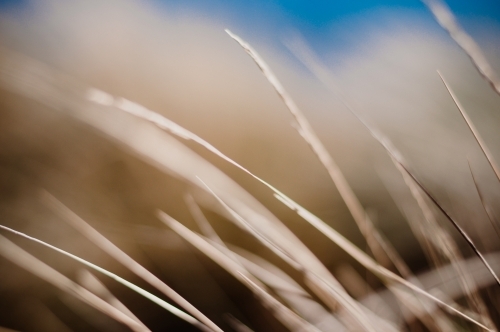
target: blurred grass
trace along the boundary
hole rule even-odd
[[[69,18],[79,10],[53,4],[28,16],[2,16],[1,46],[33,57],[80,82],[137,102],[164,115],[201,136],[242,165],[269,182],[320,217],[359,247],[367,246],[324,170],[292,127],[287,112],[265,80],[215,24],[169,21],[131,1],[131,9],[113,5],[99,9],[94,17],[87,11],[73,20]],[[160,171],[107,136],[70,116],[71,110],[63,108],[56,112],[49,106],[3,89],[0,93],[1,196],[0,209],[4,223],[80,255],[152,291],[147,286],[94,247],[41,206],[36,194],[40,187],[47,188],[119,246],[182,295],[223,328],[227,326],[222,314],[228,312],[257,330],[279,330],[283,328],[249,291],[159,223],[155,216],[156,208],[165,211],[191,229],[198,229],[183,200],[184,193],[193,189],[188,183]],[[497,214],[498,184],[434,71],[438,67],[446,74],[494,156],[498,159],[498,98],[480,78],[463,54],[447,39],[415,23],[411,29],[388,35],[381,31],[365,43],[370,53],[361,51],[333,68],[344,88],[379,127],[393,140],[422,179],[485,252],[498,251],[498,241],[478,198],[464,156],[469,155],[480,184]],[[376,224],[416,274],[431,268],[398,210],[374,170],[383,170],[405,203],[412,199],[382,150],[327,90],[286,55],[270,47],[262,47],[273,68],[304,112],[352,186],[364,207],[376,214]],[[332,272],[342,263],[352,264],[375,291],[383,287],[376,279],[275,199],[268,190],[247,175],[191,142],[182,143],[233,179],[282,220]],[[76,330],[99,329],[66,308],[60,294],[32,276],[2,260],[2,308],[0,324],[27,331],[42,328],[22,319],[22,302],[34,299],[63,323]],[[297,273],[219,214],[203,209],[221,238],[270,260],[306,287]],[[168,328],[186,330],[190,328],[104,279],[103,283],[153,330]],[[79,266],[23,241],[17,243],[37,254],[42,260],[72,278]],[[451,233],[466,257],[473,255],[449,225],[440,220],[442,226]],[[72,89],[61,80],[59,87]],[[101,317],[93,311],[87,317]],[[82,3],[77,8],[93,8]]]

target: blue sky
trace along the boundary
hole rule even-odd
[[[323,0],[314,1],[292,0],[210,0],[148,0],[163,4],[170,8],[182,10],[193,10],[199,13],[205,13],[211,17],[221,11],[227,12],[242,19],[254,20],[259,17],[263,19],[278,16],[278,19],[284,19],[295,25],[311,28],[321,29],[328,26],[334,22],[347,16],[356,15],[364,12],[382,9],[401,9],[421,11],[427,10],[420,0]],[[467,16],[477,17],[500,22],[500,0],[448,0],[446,2],[455,14],[462,17]],[[31,2],[26,0],[0,0],[0,8],[5,8]]]
[[[219,23],[223,27],[234,28],[237,33],[239,27],[245,28],[245,38],[252,38],[248,34],[253,31],[256,35],[266,38],[282,37],[290,32],[298,31],[313,45],[320,49],[325,39],[342,46],[342,33],[336,28],[351,29],[356,27],[348,24],[353,17],[368,23],[384,24],[385,16],[377,14],[386,12],[395,13],[409,13],[433,24],[436,29],[440,30],[427,9],[420,0],[323,0],[315,1],[293,0],[148,0],[137,0],[157,4],[160,10],[164,10],[174,15],[193,14]],[[469,26],[468,22],[493,23],[500,27],[500,0],[447,0],[446,2],[458,18],[463,27],[477,39],[484,30],[474,31],[475,26]],[[0,8],[6,9],[10,7],[36,0],[0,0]]]
[[[276,14],[280,13],[285,17],[297,24],[320,28],[330,25],[334,21],[344,17],[383,8],[396,8],[423,11],[427,10],[420,0],[386,0],[382,1],[368,0],[361,1],[345,0],[340,1],[330,0],[312,1],[290,0],[255,0],[251,1],[235,0],[231,1],[217,0],[153,0],[172,6],[193,9],[212,13],[220,9],[228,10],[239,16],[251,18],[258,13],[268,16],[264,13]],[[482,17],[496,21],[500,21],[500,1],[494,0],[476,0],[472,1],[456,0],[448,0],[447,3],[455,14],[459,16],[467,16]]]
[[[237,0],[148,0],[158,4],[172,14],[195,14],[217,22],[226,27],[233,29],[238,33],[238,27],[243,28],[245,37],[252,43],[251,34],[267,39],[280,38],[291,32],[298,31],[320,54],[325,40],[339,47],[348,46],[349,41],[345,40],[346,30],[358,28],[360,23],[384,25],[387,16],[382,14],[398,15],[393,17],[397,17],[405,13],[413,18],[418,18],[437,31],[443,32],[421,0],[326,0],[314,1],[292,0],[255,0],[251,1]],[[496,26],[500,26],[500,0],[447,0],[446,2],[456,16],[463,27],[475,38],[480,38],[484,30],[476,30],[475,23],[492,23]]]

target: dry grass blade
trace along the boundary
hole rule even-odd
[[[476,291],[476,281],[471,277],[471,273],[464,265],[464,259],[457,245],[451,236],[444,228],[440,226],[436,219],[434,212],[426,199],[427,195],[422,191],[420,187],[400,163],[396,159],[391,157],[392,160],[398,170],[401,174],[405,182],[422,211],[424,215],[425,224],[423,228],[425,236],[428,238],[435,248],[439,249],[440,253],[451,263],[458,275],[464,293],[469,303],[482,317],[483,321],[488,323],[490,327],[493,326],[488,312],[484,303],[479,295]],[[439,255],[432,255],[437,267],[442,265],[443,261]],[[430,250],[431,254],[434,254],[434,250]],[[453,304],[456,308],[456,303]]]
[[[269,294],[262,283],[261,283],[243,267],[230,256],[222,252],[209,242],[199,235],[193,232],[164,212],[158,211],[158,218],[183,238],[211,259],[245,285],[257,295],[264,305],[273,309],[273,313],[280,322],[286,326],[292,331],[318,331],[310,324],[304,320]]]
[[[250,174],[249,171],[224,154],[214,146],[197,135],[165,117],[138,104],[124,98],[119,97],[115,97],[103,91],[93,88],[91,88],[86,91],[87,99],[100,105],[111,106],[154,124],[158,127],[176,136],[185,140],[191,140],[202,146],[219,157]]]
[[[500,94],[500,79],[495,72],[484,55],[480,48],[471,36],[466,33],[458,23],[452,12],[450,10],[442,0],[423,0],[434,16],[437,21],[449,34],[452,38],[463,50],[469,57],[480,74],[490,85],[496,93]]]
[[[81,258],[66,251],[23,233],[12,229],[0,224],[0,228],[42,245],[73,259],[84,265],[109,277],[121,284],[134,291],[167,310],[176,316],[194,325],[200,324],[194,317],[193,317],[180,310],[154,295],[115,274],[96,265]]]
[[[432,295],[376,263],[374,260],[344,237],[320,219],[290,199],[286,197],[275,195],[277,199],[278,199],[295,211],[313,226],[330,239],[366,268],[375,274],[387,280],[402,284],[415,292],[420,294],[434,301],[448,311],[464,318],[486,330],[491,330],[486,326],[459,311]]]
[[[284,253],[283,249],[278,249],[277,244],[281,244],[280,248],[286,247],[295,259],[300,261],[301,266],[315,271],[328,284],[337,290],[333,293],[325,293],[320,287],[316,287],[315,291],[329,306],[334,311],[338,309],[338,302],[342,303],[356,320],[368,331],[372,331],[372,324],[368,323],[365,313],[356,309],[359,305],[344,291],[339,283],[305,246],[278,220],[268,215],[263,219],[262,209],[256,214],[246,207],[232,200],[233,207],[238,207],[240,211],[245,212],[252,218],[249,222],[236,215],[231,214],[234,221],[259,239],[265,245],[290,264],[300,267]],[[103,106],[114,107],[150,122],[163,129],[181,138],[192,140],[240,169],[278,194],[283,195],[280,191],[233,160],[199,137],[162,116],[139,105],[121,98],[116,98],[102,91],[90,88],[87,92],[87,98],[92,101]],[[273,241],[266,241],[262,234],[263,229]],[[199,181],[193,182],[191,175],[187,179],[199,186]],[[229,211],[235,212],[232,207]],[[154,158],[149,154],[148,158]],[[224,202],[223,206],[229,206]],[[225,196],[226,200],[231,197]]]
[[[134,331],[150,331],[146,327],[126,315],[97,296],[72,281],[60,273],[28,253],[16,245],[6,238],[0,235],[0,254],[9,260],[28,271],[50,283],[62,290],[78,298],[84,302],[114,319],[126,325]]]
[[[439,71],[438,70],[438,74],[453,100],[456,106],[460,112],[467,125],[471,131],[474,137],[488,161],[494,172],[498,180],[500,181],[500,169],[495,161],[493,156],[478,132],[471,120],[463,108],[455,95]]]
[[[463,265],[463,259],[457,247],[451,238],[437,223],[432,212],[423,197],[421,191],[440,209],[465,239],[474,251],[483,262],[498,283],[498,278],[488,263],[465,232],[438,203],[414,176],[409,172],[408,168],[404,166],[403,159],[399,152],[395,149],[390,141],[380,133],[369,126],[364,120],[355,113],[354,114],[367,129],[371,134],[385,149],[393,162],[402,175],[412,194],[417,201],[424,214],[428,225],[432,228],[432,232],[426,232],[436,247],[439,248],[450,261],[458,273],[465,293],[470,303],[479,313],[483,321],[490,326],[494,326],[484,303],[477,293],[472,290],[475,289],[475,281],[470,277],[470,273]]]
[[[497,223],[490,208],[487,204],[481,191],[478,184],[470,163],[469,159],[467,159],[470,172],[477,192],[484,210],[485,210],[486,213],[490,222],[490,223],[494,229],[499,239],[500,239],[500,231]]]
[[[261,287],[250,279],[243,275],[242,276],[244,281],[254,292],[261,300],[267,308],[272,311],[276,317],[281,317],[281,321],[286,322],[286,326],[292,331],[303,331],[320,332],[318,329],[297,315],[287,307],[283,305]]]
[[[445,216],[466,241],[472,249],[490,271],[499,285],[500,285],[500,280],[484,257],[478,249],[472,240],[459,225],[438,202],[435,198],[423,185],[408,169],[403,163],[403,159],[398,151],[393,148],[392,144],[389,140],[369,126],[364,120],[355,113],[353,113],[368,130],[375,139],[382,145],[398,168],[411,179],[413,183],[417,185],[422,191]]]
[[[379,172],[379,177],[387,191],[396,205],[400,212],[406,219],[414,235],[427,258],[428,262],[432,263],[436,267],[443,265],[443,261],[439,256],[435,247],[430,243],[433,241],[432,236],[432,230],[424,224],[423,218],[417,216],[415,212],[411,210],[409,203],[403,201],[399,191],[390,183],[388,179]]]
[[[443,300],[449,303],[453,299],[457,299],[461,298],[465,295],[460,280],[461,276],[457,272],[455,267],[452,263],[433,269],[417,276],[426,291],[431,292]],[[466,269],[471,272],[472,277],[477,281],[475,290],[485,288],[496,283],[494,278],[477,256],[465,259],[463,263]],[[381,297],[385,303],[392,304],[394,300],[388,289],[375,294],[370,294],[360,301],[369,307],[374,308],[371,304],[373,297]],[[487,254],[488,260],[492,262],[492,265],[495,271],[500,271],[500,253],[496,252]],[[453,306],[463,312],[477,320],[483,319],[479,315],[466,309],[455,303]],[[407,312],[403,315],[412,315],[412,312]],[[402,284],[397,287],[404,287]],[[435,307],[429,310],[435,310]]]
[[[226,255],[216,248],[209,242],[201,236],[192,231],[167,214],[162,211],[158,211],[157,215],[160,220],[166,225],[188,242],[202,252],[232,275],[239,278],[238,272],[249,274],[241,265],[228,256]]]
[[[313,300],[309,293],[305,290],[283,271],[267,261],[240,248],[235,248],[229,249],[212,227],[191,195],[186,195],[185,200],[192,214],[198,225],[207,238],[211,240],[217,248],[241,266],[246,271],[256,277],[272,289],[291,307],[309,322],[316,326],[321,325],[321,330],[326,331],[342,331],[346,329],[336,318],[325,310],[320,304]]]
[[[215,231],[206,218],[199,206],[191,195],[188,194],[184,196],[184,200],[188,207],[191,214],[197,223],[200,229],[204,235],[213,241],[218,243],[224,246],[224,243]]]
[[[285,44],[290,51],[326,86],[351,113],[364,123],[359,117],[351,105],[353,104],[342,91],[331,75],[329,71],[300,36],[296,35],[294,38],[287,40]],[[406,279],[413,278],[411,272],[404,261],[393,247],[374,226],[367,214],[363,224],[357,223],[375,257],[379,263],[390,260],[402,276]],[[399,294],[395,294],[398,298],[404,304],[411,310],[416,311],[419,317],[426,326],[432,330],[436,329],[433,319],[443,322],[448,326],[443,315],[442,319],[436,315],[431,316],[425,313],[421,305],[414,301],[406,295],[400,296],[400,291],[394,290]],[[450,329],[446,326],[444,326],[446,331]]]
[[[383,254],[384,250],[380,246],[376,239],[371,239],[371,233],[374,229],[373,224],[340,169],[319,139],[304,115],[289,95],[267,64],[252,47],[238,36],[226,29],[229,36],[237,42],[255,62],[267,80],[269,81],[288,109],[293,116],[297,124],[296,129],[303,138],[309,145],[327,171],[363,235],[370,244],[374,252]]]
[[[279,244],[281,248],[287,248],[289,252],[293,252],[293,256],[300,261],[300,265],[315,271],[328,281],[334,287],[342,287],[317,259],[280,221],[256,204],[245,206],[240,202],[234,201],[234,191],[229,195],[225,195],[225,199],[231,199],[232,220],[256,237],[266,246],[290,264],[300,267],[273,244],[263,238],[261,234],[263,230],[272,239],[274,243]],[[167,131],[181,138],[192,140],[238,168],[266,186],[276,193],[280,193],[277,189],[239,164],[196,135],[181,127],[162,116],[139,105],[121,98],[116,98],[102,91],[90,88],[87,92],[87,98],[95,103],[112,108],[117,108],[122,111],[132,114],[137,117],[152,123],[158,127]],[[198,186],[200,185],[199,177],[192,174],[179,173],[185,178]],[[331,309],[336,311],[338,307],[336,300],[330,298]],[[236,209],[250,219],[248,223],[235,212]],[[155,155],[148,155],[148,158],[154,159]],[[184,168],[177,168],[178,172],[185,170]],[[209,174],[212,181],[215,174]],[[229,184],[221,182],[225,187]],[[208,186],[201,186],[206,190]],[[247,200],[252,197],[246,196]],[[224,202],[223,206],[229,205]],[[197,181],[192,180],[197,177]]]
[[[341,290],[341,286],[329,273],[314,257],[309,251],[298,242],[296,238],[292,238],[292,234],[287,232],[286,237],[283,232],[289,230],[284,228],[281,224],[266,224],[266,231],[272,231],[274,243],[270,242],[248,222],[242,218],[231,208],[227,210],[232,212],[233,220],[237,221],[237,225],[241,226],[248,231],[279,256],[293,266],[299,267],[296,262],[274,244],[277,242],[285,243],[296,252],[300,251],[301,266],[307,266],[317,271],[323,276],[328,279],[328,284],[332,287],[339,288],[334,296],[338,296],[338,294],[343,294],[343,298],[332,299],[330,294],[321,293],[322,299],[330,298],[327,302],[332,310],[336,310],[338,306],[336,301],[343,303],[349,311],[356,307],[355,301],[349,298],[348,294]],[[179,137],[186,139],[190,139],[199,144],[240,169],[269,188],[274,192],[278,194],[283,195],[280,191],[245,168],[218,150],[210,144],[197,136],[176,124],[172,125],[171,121],[158,114],[130,101],[123,102],[124,98],[115,98],[108,94],[102,91],[94,89],[90,89],[87,94],[88,99],[101,105],[117,107],[121,110],[153,123],[157,126]],[[368,331],[372,330],[371,324],[367,322],[367,319],[362,312],[356,311],[350,313],[358,320],[366,323],[362,323]],[[263,220],[261,215],[257,218],[253,218],[253,222]],[[273,229],[275,225],[280,229],[277,233],[275,229]],[[316,291],[322,292],[317,286]],[[223,206],[230,207],[224,202]]]
[[[341,324],[337,318],[336,318],[310,296],[310,294],[282,270],[260,257],[237,247],[232,247],[230,253],[237,256],[238,259],[248,271],[272,289],[293,309],[303,317],[324,332],[343,331],[347,330],[345,326]]]
[[[351,315],[355,322],[368,331],[373,331],[373,324],[368,316],[359,305],[356,301],[352,299],[338,283],[329,282],[312,271],[308,271],[304,266],[299,264],[290,253],[277,245],[263,235],[253,229],[250,224],[229,207],[206,183],[199,179],[219,202],[223,205],[238,222],[238,224],[243,226],[242,228],[247,231],[268,248],[291,266],[304,273],[307,282],[314,284],[313,291],[333,310],[337,310],[339,302]],[[285,197],[290,200],[287,196],[274,189],[276,197]],[[379,324],[385,324],[384,320],[380,320]],[[273,189],[275,188],[269,185]]]
[[[223,331],[212,322],[197,309],[163,282],[157,277],[129,256],[96,230],[89,225],[81,218],[50,194],[44,191],[42,195],[44,202],[49,206],[67,222],[100,248],[144,280],[167,296],[193,316],[192,317],[181,311],[178,313],[184,317],[183,319],[202,329],[206,329],[205,326],[214,331]]]
[[[98,278],[88,271],[82,268],[78,275],[78,280],[81,285],[107,302],[131,318],[142,324],[138,317],[136,316],[120,301],[100,282]]]
[[[413,180],[426,195],[436,206],[445,216],[452,224],[455,228],[462,236],[468,244],[476,254],[483,262],[490,272],[494,277],[500,287],[500,280],[496,274],[472,240],[456,221],[451,217],[448,213],[439,203],[436,199],[418,180],[402,163],[398,161],[399,164],[404,170]]]
[[[402,268],[405,266],[400,257],[394,253],[389,244],[380,242],[384,239],[374,227],[373,223],[356,196],[341,171],[315,133],[307,120],[298,107],[288,94],[275,75],[265,62],[251,46],[233,33],[226,29],[226,31],[247,53],[254,61],[278,94],[294,117],[297,124],[296,128],[300,134],[309,145],[321,162],[327,171],[339,192],[364,237],[377,258],[381,263],[386,262],[388,258],[395,261],[396,266]]]
[[[225,316],[226,320],[233,329],[237,332],[254,332],[254,331],[233,316],[229,314],[228,314],[226,315]]]
[[[327,151],[314,132],[307,120],[276,77],[269,67],[251,46],[239,37],[227,30],[226,31],[229,35],[242,46],[254,61],[279,95],[294,117],[298,125],[296,128],[318,157],[326,169],[337,188],[370,248],[379,262],[383,265],[389,259],[403,276],[408,277],[410,273],[406,265],[400,256],[378,231],[351,188],[337,165]],[[308,64],[315,63],[311,66],[316,73],[323,72],[311,52],[302,57],[308,59]],[[422,319],[429,325],[433,325],[431,316]],[[328,75],[320,75],[325,81]],[[341,98],[343,103],[349,108],[348,104]],[[412,305],[411,308],[418,308],[418,305]],[[331,86],[333,82],[329,81],[327,85]]]
[[[257,230],[248,222],[221,199],[203,180],[199,179],[210,193],[214,196],[217,200],[230,214],[236,222],[236,224],[256,238],[259,242],[265,246],[282,259],[293,267],[299,270],[303,268],[293,258],[290,254],[270,240],[264,235]]]

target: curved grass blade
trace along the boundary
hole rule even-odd
[[[402,168],[413,180],[418,186],[435,205],[445,216],[452,224],[455,228],[462,236],[466,241],[471,248],[481,260],[493,276],[500,287],[500,280],[499,278],[486,260],[483,255],[476,246],[472,240],[467,234],[461,227],[451,216],[439,203],[436,199],[408,169],[400,162],[396,160]]]
[[[493,156],[478,132],[471,120],[463,108],[455,95],[445,80],[441,73],[437,71],[442,81],[453,100],[455,104],[470,130],[485,156],[494,172],[499,182],[500,180],[500,168],[496,162]]]
[[[99,279],[86,269],[82,269],[78,274],[78,280],[81,285],[107,302],[131,318],[142,324],[138,317],[136,316],[120,301],[99,281]]]
[[[206,255],[233,276],[250,289],[263,303],[267,307],[271,309],[278,320],[292,331],[318,331],[314,326],[300,317],[269,294],[264,285],[244,268],[239,262],[235,261],[233,257],[221,251],[201,236],[192,231],[162,211],[158,211],[158,215],[159,219],[184,239]]]
[[[413,291],[434,301],[448,311],[457,315],[489,331],[494,331],[481,323],[466,315],[432,295],[390,271],[376,263],[373,259],[328,225],[320,219],[287,197],[275,194],[276,198],[281,201],[299,214],[303,219],[307,221],[313,226],[330,239],[361,264],[373,273],[385,279],[402,284]]]
[[[498,238],[500,239],[500,231],[494,216],[490,208],[487,204],[477,182],[477,180],[472,169],[469,159],[467,159],[470,172],[477,192],[484,210],[486,210],[485,211],[490,222],[496,233]]]
[[[222,331],[222,330],[186,300],[157,277],[141,265],[134,260],[105,237],[87,223],[48,192],[44,191],[42,197],[45,203],[50,207],[67,222],[96,245],[137,275],[171,299],[193,316],[188,319],[182,311],[185,320],[189,319],[189,322],[200,328],[200,324],[214,331]]]
[[[36,238],[2,225],[0,225],[0,228],[49,248],[74,260],[98,272],[107,276],[130,289],[136,292],[170,312],[179,318],[195,326],[199,326],[200,324],[195,318],[189,315],[154,295],[130,282],[107,270],[100,267],[77,256],[52,245]]]
[[[336,163],[316,134],[308,121],[296,104],[267,64],[253,48],[246,42],[226,28],[226,33],[241,46],[252,59],[275,90],[286,106],[296,121],[296,129],[312,150],[327,171],[362,234],[366,239],[374,253],[379,257],[385,255],[385,251],[378,240],[372,236],[374,230],[373,223]],[[384,256],[380,262],[388,260]]]
[[[14,263],[58,288],[78,298],[84,302],[114,319],[126,325],[134,331],[141,332],[150,330],[142,324],[139,323],[86,289],[80,286],[62,274],[36,258],[16,245],[0,234],[0,254]]]

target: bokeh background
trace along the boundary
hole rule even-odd
[[[387,236],[416,274],[431,269],[391,194],[417,215],[417,207],[386,153],[338,99],[285,46],[299,35],[328,67],[341,90],[355,102],[357,111],[393,141],[416,173],[486,253],[499,250],[499,241],[480,203],[467,162],[467,156],[494,213],[499,215],[500,186],[437,74],[436,69],[447,79],[489,146],[496,159],[500,161],[500,99],[477,72],[468,58],[434,19],[424,4],[418,1],[309,1],[72,1],[42,0],[38,1],[2,1],[0,7],[0,46],[3,53],[22,55],[84,84],[133,101],[164,115],[208,141],[230,157],[293,198],[363,249],[367,246],[326,171],[291,124],[293,118],[254,63],[224,31],[227,27],[249,42],[269,64],[312,125],[383,234]],[[48,190],[225,329],[229,327],[226,314],[233,315],[257,331],[276,331],[284,329],[247,289],[164,226],[154,215],[159,207],[196,231],[196,226],[183,201],[184,194],[193,191],[190,185],[177,177],[163,173],[109,137],[69,115],[13,91],[5,80],[0,91],[0,216],[3,224],[40,238],[105,267],[149,290],[148,286],[86,240],[39,202],[39,188]],[[22,331],[120,331],[126,329],[2,258],[0,262],[0,326]],[[279,217],[320,259],[333,273],[345,264],[352,264],[370,286],[377,290],[381,284],[332,243],[272,197],[269,190],[233,166],[192,143],[181,142],[228,175]],[[447,1],[462,26],[477,41],[495,70],[500,71],[500,3],[493,1]],[[189,331],[193,328],[105,277],[99,279],[153,330]],[[299,279],[289,267],[245,233],[210,209],[203,210],[223,239],[265,257]],[[74,280],[82,266],[23,239],[9,236],[13,241]],[[449,224],[440,220],[469,258],[473,254]]]

